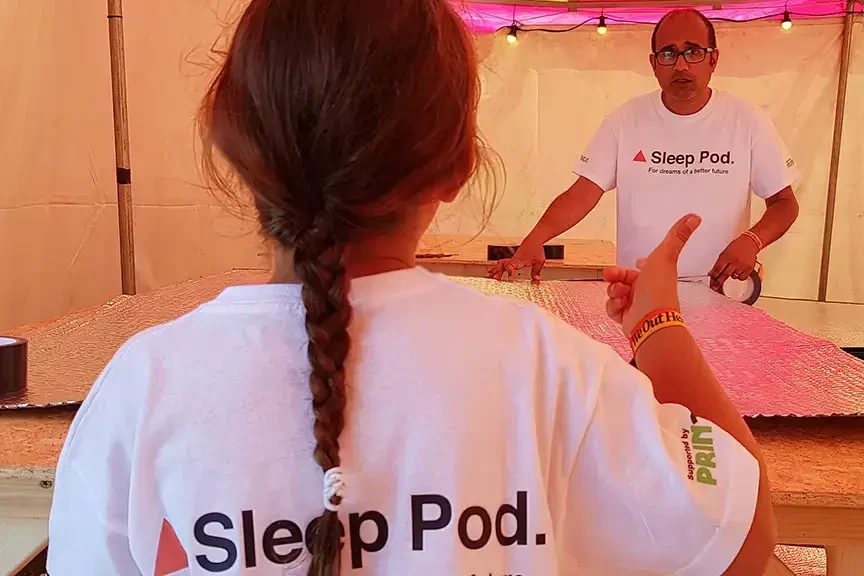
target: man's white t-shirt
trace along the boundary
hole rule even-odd
[[[578,162],[576,173],[592,181],[605,191],[617,189],[617,245],[619,266],[633,267],[637,259],[647,256],[660,242],[674,222],[687,213],[695,213],[702,217],[702,224],[688,242],[679,260],[679,276],[702,276],[708,273],[725,247],[748,227],[750,190],[765,200],[794,183],[798,176],[794,162],[768,116],[758,108],[726,92],[714,90],[708,104],[697,113],[689,116],[676,115],[666,108],[658,91],[638,97],[625,104],[606,118]]]
[[[532,304],[489,297],[418,268],[359,279],[352,283],[353,319],[346,426],[339,443],[347,490],[339,515],[345,529],[342,574],[411,575],[721,575],[737,554],[753,520],[759,475],[757,461],[722,429],[677,405],[657,405],[649,380],[610,350]],[[74,420],[58,465],[50,528],[48,568],[52,576],[237,574],[305,576],[308,565],[307,526],[323,512],[323,473],[314,461],[304,313],[299,287],[290,285],[235,286],[183,318],[140,334],[125,344],[100,377]]]

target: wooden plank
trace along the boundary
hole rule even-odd
[[[0,478],[0,518],[7,519],[48,519],[53,496],[53,482],[31,478]]]
[[[517,246],[521,244],[522,238],[489,236],[476,237],[428,234],[422,238],[418,251],[419,254],[446,254],[446,257],[417,259],[419,263],[460,264],[484,265],[488,264],[487,245],[508,245]],[[616,256],[614,243],[608,241],[580,239],[553,239],[547,244],[564,244],[564,260],[547,260],[546,269],[559,268],[601,270],[615,264]]]
[[[864,545],[864,509],[858,508],[792,506],[774,505],[778,528],[778,543],[786,545],[801,545],[830,547],[835,546],[840,547],[852,544]]]
[[[444,262],[437,260],[433,261],[418,260],[419,265],[434,273],[450,276],[484,278],[488,276],[489,264],[485,262],[481,264],[460,264]],[[545,281],[559,280],[573,281],[580,280],[602,280],[602,270],[586,268],[568,268],[546,267],[541,274]],[[530,269],[518,270],[514,276],[513,280],[530,280]]]
[[[769,562],[768,568],[767,568],[763,576],[796,576],[775,554]]]
[[[23,568],[30,562],[47,546],[48,524],[48,519],[9,519],[0,517],[0,575],[13,575]]]
[[[827,562],[827,576],[861,576],[864,572],[864,544],[860,543],[856,546],[835,546],[826,548]]]

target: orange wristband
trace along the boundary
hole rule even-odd
[[[759,236],[752,231],[748,230],[743,233],[742,235],[752,240],[756,245],[758,251],[761,251],[764,247],[763,243]]]
[[[641,345],[648,337],[665,328],[676,326],[685,326],[683,319],[679,311],[673,308],[667,308],[653,311],[644,317],[635,327],[630,336],[629,341],[634,354]]]

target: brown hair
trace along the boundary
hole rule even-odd
[[[251,191],[263,232],[284,247],[293,249],[295,271],[302,284],[311,371],[309,379],[314,415],[315,459],[324,471],[340,465],[339,437],[344,425],[346,401],[345,363],[350,347],[348,331],[351,315],[343,256],[346,245],[365,234],[386,231],[434,189],[459,190],[472,175],[482,150],[475,125],[479,88],[474,48],[465,26],[445,0],[252,0],[239,22],[225,60],[202,104],[200,116],[205,174],[217,188],[230,192],[234,175]],[[327,510],[317,520],[310,548],[313,556],[309,574],[319,576],[339,574],[340,526],[336,513]],[[222,170],[216,158],[217,152],[227,160],[231,170]]]

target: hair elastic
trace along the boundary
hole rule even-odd
[[[343,476],[343,470],[339,467],[335,467],[326,471],[324,477],[323,501],[326,510],[337,513],[344,498],[344,490],[346,486]],[[332,501],[334,497],[338,497],[339,503],[335,505]]]

